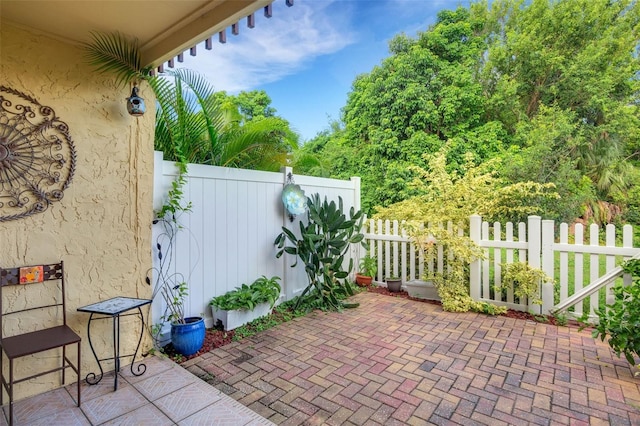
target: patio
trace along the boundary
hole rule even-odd
[[[168,359],[152,356],[143,361],[147,366],[147,371],[141,376],[137,377],[131,374],[129,366],[122,368],[117,392],[113,392],[113,374],[107,374],[99,384],[92,386],[82,383],[82,403],[79,409],[75,403],[75,384],[16,402],[14,407],[15,425],[79,426],[84,425],[151,425],[155,426],[176,425],[268,425],[273,424],[199,379]],[[0,425],[7,425],[7,406],[4,406],[4,415],[0,417]]]
[[[587,330],[580,332],[574,327],[559,327],[528,321],[469,313],[459,314],[442,312],[440,306],[363,292],[355,297],[361,304],[360,308],[339,313],[316,313],[289,322],[255,336],[215,350],[204,356],[189,361],[187,368],[193,373],[204,377],[216,387],[274,423],[291,425],[306,424],[485,424],[489,425],[524,424],[601,424],[640,425],[640,378],[634,378],[630,366],[611,352],[607,344],[593,339]]]
[[[634,378],[629,364],[613,355],[607,344],[590,338],[590,332],[504,317],[492,317],[470,313],[458,314],[444,312],[436,305],[363,292],[355,298],[361,303],[360,308],[339,313],[314,313],[216,350],[183,364],[192,374],[167,360],[156,357],[147,360],[148,370],[142,377],[134,377],[124,368],[120,389],[112,393],[113,382],[107,376],[98,386],[84,386],[82,408],[78,409],[70,398],[71,386],[19,402],[16,406],[17,424],[77,425],[86,424],[207,424],[355,424],[488,424],[492,425],[511,424],[592,424],[640,425],[640,378]],[[178,389],[186,390],[193,398],[186,403]]]

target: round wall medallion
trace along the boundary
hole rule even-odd
[[[62,199],[64,190],[69,186],[75,170],[76,152],[67,125],[58,118],[52,108],[40,105],[37,101],[21,92],[0,85],[0,222],[18,219],[45,211],[51,203]]]

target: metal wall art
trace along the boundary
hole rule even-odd
[[[37,101],[21,92],[4,86],[0,86],[0,222],[18,219],[45,211],[51,203],[61,200],[65,189],[69,186],[75,170],[76,156],[74,145],[70,136],[68,126],[58,118],[52,108],[40,105]]]

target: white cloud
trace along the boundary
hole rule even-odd
[[[185,62],[179,66],[197,70],[211,81],[216,90],[224,90],[233,93],[243,90],[249,90],[261,85],[279,80],[288,75],[294,74],[311,62],[315,57],[336,52],[355,42],[355,35],[349,24],[352,7],[345,6],[345,2],[330,0],[316,1],[296,0],[294,6],[290,8],[285,6],[284,0],[277,0],[273,6],[273,18],[265,19],[260,12],[256,12],[256,27],[250,30],[242,19],[240,27],[240,35],[234,36],[227,30],[227,44],[219,44],[215,36],[212,51],[205,50],[203,45],[198,46],[198,55],[194,59],[185,54]]]

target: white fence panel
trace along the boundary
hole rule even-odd
[[[518,226],[518,232],[514,235],[514,225],[509,222],[504,225],[504,234],[502,224],[495,222],[492,227],[488,222],[482,222],[479,216],[471,219],[471,236],[479,234],[472,228],[481,227],[480,238],[473,239],[483,250],[485,259],[477,261],[480,266],[480,272],[478,281],[470,281],[470,288],[475,290],[471,293],[475,300],[481,300],[517,310],[528,310],[527,301],[517,301],[514,296],[513,289],[508,286],[506,294],[494,291],[494,287],[502,286],[502,264],[514,263],[514,256],[517,252],[518,261],[527,261],[530,248],[530,244],[527,241],[527,230],[525,226]]]
[[[387,221],[369,219],[364,224],[363,232],[369,245],[369,252],[357,254],[359,259],[366,254],[377,259],[377,273],[373,280],[376,285],[385,285],[386,277],[400,277],[403,283],[424,278],[426,273],[435,271],[442,271],[444,267],[444,253],[442,247],[438,247],[435,263],[429,263],[425,261],[424,253],[408,235],[401,222],[385,220]]]
[[[298,232],[298,222],[307,215],[298,216],[292,224],[284,211],[281,199],[282,190],[292,169],[285,169],[283,173],[277,173],[189,164],[183,200],[184,205],[191,202],[191,212],[182,214],[178,220],[182,227],[170,252],[171,262],[164,262],[169,274],[180,273],[189,284],[189,295],[185,304],[185,311],[188,316],[204,316],[208,326],[213,325],[208,301],[213,297],[222,294],[244,283],[249,284],[262,275],[282,277],[284,299],[289,299],[300,293],[308,282],[302,263],[295,268],[289,267],[296,260],[286,254],[280,259],[275,258],[276,248],[273,244],[283,225]],[[358,178],[347,181],[292,175],[295,182],[300,185],[308,196],[318,192],[322,199],[337,200],[340,195],[347,210],[353,206],[356,210],[360,208],[360,183]],[[159,209],[178,173],[174,163],[162,160],[162,153],[157,152],[155,157],[154,186],[154,209]],[[168,241],[162,234],[162,226],[158,224],[153,228],[153,247],[154,267],[159,267],[156,243],[160,243],[165,251]],[[157,296],[154,301],[152,312],[153,322],[157,322],[166,306]]]
[[[640,253],[640,248],[633,247],[633,228],[629,225],[623,225],[621,239],[614,225],[607,225],[603,234],[597,225],[590,225],[588,241],[585,240],[584,225],[575,224],[572,233],[568,224],[560,224],[556,235],[555,222],[535,216],[529,217],[527,223],[490,224],[477,215],[470,217],[469,237],[484,250],[485,257],[470,264],[470,295],[474,300],[483,301],[537,314],[551,312],[555,306],[579,292],[590,283],[600,279],[623,261]],[[370,243],[369,255],[377,256],[378,272],[374,282],[382,286],[385,276],[400,275],[404,282],[425,277],[426,273],[443,270],[445,257],[442,247],[438,247],[438,251],[434,265],[426,265],[421,251],[402,229],[402,224],[394,221],[367,220],[364,238]],[[547,283],[541,283],[540,293],[542,304],[538,305],[526,300],[517,300],[511,287],[506,293],[496,292],[494,287],[502,284],[503,265],[515,262],[528,262],[532,267],[541,269],[553,280]],[[580,317],[585,311],[593,320],[602,300],[599,293],[593,293],[584,303],[580,302],[571,308],[571,316]],[[609,297],[612,284],[608,284],[605,296]],[[625,275],[624,282],[629,285],[631,278]],[[617,246],[616,241],[622,239],[622,246]]]
[[[473,240],[484,248],[487,259],[473,263],[479,266],[472,265],[470,283],[472,296],[476,300],[481,300],[536,314],[551,312],[555,305],[566,300],[612,270],[623,261],[639,253],[640,249],[633,247],[633,228],[629,225],[625,225],[622,230],[622,246],[616,246],[616,229],[614,225],[607,225],[603,236],[600,229],[596,224],[589,225],[589,239],[585,240],[584,226],[576,223],[571,234],[569,225],[560,223],[556,239],[554,221],[542,220],[536,216],[530,216],[527,223],[519,223],[517,236],[512,235],[513,224],[507,222],[503,239],[502,225],[497,223],[491,226],[476,216],[471,218],[471,236],[479,234],[473,227],[481,227],[480,238]],[[502,264],[516,261],[513,256],[516,249],[518,254],[518,261],[527,261],[531,266],[542,269],[553,281],[541,284],[542,305],[535,305],[514,299],[511,289],[505,297],[493,291],[493,286],[501,283]],[[585,303],[577,303],[571,310],[571,316],[580,317],[586,311],[590,318],[594,319],[601,300],[598,292],[586,298]],[[612,284],[609,284],[606,290],[602,290],[608,298]],[[625,276],[625,282],[630,282],[630,278]],[[489,229],[493,230],[492,237]]]

